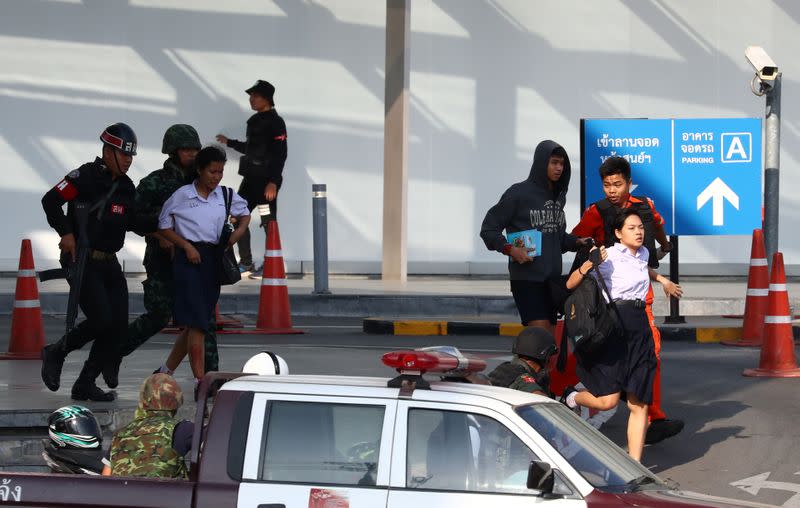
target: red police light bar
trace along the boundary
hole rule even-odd
[[[480,372],[486,368],[486,362],[478,358],[461,355],[457,356],[443,352],[411,350],[401,350],[387,353],[382,356],[382,362],[387,366],[395,369],[401,373],[409,373],[422,374],[428,372],[446,374],[450,376],[465,376],[471,373]]]

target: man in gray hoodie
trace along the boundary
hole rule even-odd
[[[541,327],[553,333],[561,291],[566,291],[561,277],[563,252],[574,251],[579,247],[590,244],[591,240],[577,237],[566,232],[564,208],[571,172],[569,158],[563,147],[551,140],[544,140],[536,147],[530,173],[527,179],[511,186],[502,195],[498,203],[489,209],[482,224],[480,235],[489,250],[495,250],[509,257],[510,286],[523,325]],[[506,234],[534,230],[541,232],[541,245],[537,247],[537,252],[530,252],[528,248],[512,245],[503,234],[504,229]]]

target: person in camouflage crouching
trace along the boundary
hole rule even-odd
[[[531,393],[541,394],[553,398],[550,388],[548,364],[551,357],[558,352],[553,335],[544,328],[536,327],[525,327],[514,340],[512,347],[513,359],[509,362],[502,363],[488,375],[491,384]]]
[[[115,359],[109,361],[103,371],[103,377],[109,387],[114,388],[118,383],[118,374],[122,358],[129,355],[168,324],[172,316],[174,297],[172,263],[174,245],[157,233],[146,234],[146,249],[143,263],[148,277],[143,281],[145,313],[129,324],[127,338],[121,346]],[[169,155],[162,169],[154,171],[141,180],[137,188],[136,202],[142,213],[158,217],[165,201],[178,189],[196,179],[195,158],[202,145],[197,132],[192,126],[185,124],[175,124],[167,129],[163,138],[162,153]],[[205,338],[205,371],[215,371],[219,369],[215,316],[210,316],[212,323]],[[167,372],[176,365],[161,370]]]
[[[184,458],[191,448],[191,442],[194,431],[194,424],[188,420],[176,421],[175,414],[183,402],[183,393],[174,378],[166,374],[157,373],[148,377],[141,386],[140,399],[133,421],[115,433],[110,447],[107,466],[103,475],[168,478],[188,478]]]

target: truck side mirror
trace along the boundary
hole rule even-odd
[[[554,489],[555,477],[554,473],[549,463],[541,461],[531,461],[528,472],[527,481],[527,487],[528,489],[540,491],[543,495],[552,494]]]

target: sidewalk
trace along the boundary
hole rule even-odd
[[[509,290],[508,281],[503,279],[468,278],[457,276],[410,276],[407,283],[388,282],[373,278],[352,276],[331,278],[329,284],[331,295],[312,295],[314,284],[313,277],[287,279],[292,313],[301,316],[368,317],[416,318],[450,316],[516,316],[516,310]],[[745,308],[746,278],[700,277],[686,277],[681,282],[685,293],[680,303],[680,314],[686,316],[712,316],[741,315]],[[261,280],[245,279],[238,284],[224,287],[220,299],[220,312],[250,315],[257,314]],[[57,314],[65,312],[69,288],[63,279],[39,283],[41,307],[44,314]],[[16,281],[14,277],[0,278],[0,314],[11,314]],[[143,313],[141,275],[127,278],[130,295],[130,314]],[[656,288],[655,316],[669,315],[669,304],[660,288]],[[792,308],[797,308],[800,301],[800,282],[792,280],[787,284]]]
[[[415,317],[516,315],[507,280],[496,279],[467,278],[456,276],[413,276],[405,283],[389,282],[373,278],[352,276],[331,278],[329,284],[331,295],[313,295],[314,279],[310,277],[287,280],[293,314],[300,316],[338,316],[361,317],[374,316]],[[685,293],[680,305],[681,314],[687,316],[710,316],[739,315],[743,313],[747,280],[742,277],[687,277],[681,281]],[[261,280],[245,279],[238,284],[224,287],[220,299],[220,308],[223,313],[257,314]],[[38,283],[42,310],[46,314],[65,313],[69,288],[63,279]],[[0,314],[10,314],[13,305],[16,277],[0,277]],[[142,302],[142,276],[128,277],[131,315],[145,311]],[[669,303],[660,289],[656,288],[655,316],[669,315]],[[790,281],[788,285],[790,303],[795,309],[800,301],[800,282]]]

